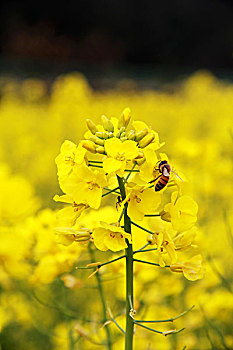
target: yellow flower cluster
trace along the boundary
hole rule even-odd
[[[101,328],[101,306],[95,290],[96,286],[94,278],[86,279],[92,270],[75,270],[75,266],[86,266],[91,258],[86,246],[96,244],[95,261],[103,262],[119,257],[113,252],[124,248],[125,241],[124,230],[117,223],[125,204],[117,201],[119,194],[114,192],[103,196],[118,186],[115,175],[127,177],[126,199],[131,220],[154,234],[152,235],[132,224],[132,238],[135,251],[149,242],[148,248],[156,250],[143,253],[143,259],[169,268],[162,268],[135,262],[135,306],[137,318],[162,319],[175,316],[194,304],[195,308],[183,318],[173,321],[170,329],[185,327],[186,331],[174,336],[163,337],[137,327],[135,349],[187,349],[233,348],[232,323],[233,299],[232,294],[232,231],[232,195],[232,138],[233,86],[229,82],[218,80],[208,73],[200,71],[179,85],[167,86],[162,90],[146,91],[128,90],[120,86],[108,91],[93,91],[81,74],[72,74],[58,78],[51,87],[48,96],[46,83],[40,80],[15,81],[1,78],[0,131],[0,191],[1,195],[0,212],[0,285],[0,312],[1,344],[3,348],[58,349],[82,348],[99,350],[101,342],[105,340],[105,327]],[[100,268],[105,294],[118,323],[124,328],[124,263],[123,259]],[[171,168],[169,183],[160,191],[153,190],[160,179],[150,184],[152,180],[161,174],[157,168],[161,160],[166,160]],[[111,321],[109,326],[114,342],[112,349],[123,349],[124,339]],[[56,159],[60,185],[64,195],[54,196],[56,201],[66,203],[64,209],[51,199],[58,190],[54,160],[62,143],[61,153]],[[144,120],[129,122],[125,131],[123,123],[127,122],[130,114],[126,106],[132,107],[132,115]],[[188,281],[202,276],[200,252],[205,262],[205,277],[195,283]],[[92,119],[98,130],[91,132],[93,124],[89,121],[89,129],[82,138],[87,117]],[[150,125],[157,128],[161,139],[166,141],[167,159],[158,135]],[[163,331],[167,329],[162,322],[156,329]],[[144,216],[158,213],[158,217]],[[103,113],[101,125],[97,122]],[[103,168],[94,167],[89,164],[103,166]],[[119,114],[122,125],[117,123]],[[124,147],[130,142],[133,147]]]
[[[158,134],[144,123],[137,121],[133,121],[131,130],[131,112],[129,108],[125,108],[119,120],[114,117],[109,119],[102,115],[102,125],[96,125],[92,120],[86,119],[89,130],[85,135],[86,140],[81,140],[77,147],[73,142],[66,140],[61,147],[60,153],[56,159],[60,188],[66,193],[60,197],[55,196],[55,200],[71,203],[73,205],[60,210],[58,214],[59,221],[63,223],[62,227],[56,229],[57,234],[60,235],[60,242],[66,245],[75,241],[81,242],[93,239],[95,246],[102,251],[110,250],[118,251],[127,247],[125,239],[131,240],[131,235],[123,230],[120,226],[120,220],[113,224],[108,221],[104,222],[100,221],[94,229],[91,236],[92,228],[80,228],[80,216],[91,215],[90,210],[85,213],[86,208],[99,209],[103,196],[110,194],[115,195],[116,191],[112,186],[117,176],[123,178],[126,185],[126,197],[122,203],[128,205],[128,214],[131,220],[142,221],[146,214],[155,214],[157,209],[162,213],[158,223],[161,227],[154,230],[152,240],[157,246],[160,266],[164,268],[165,264],[163,257],[167,252],[171,263],[176,264],[178,259],[175,245],[173,241],[182,233],[188,236],[188,230],[196,223],[198,207],[195,201],[190,197],[182,194],[182,188],[171,180],[169,184],[179,190],[171,193],[171,203],[166,204],[161,207],[161,196],[159,190],[164,189],[166,184],[162,181],[170,180],[170,167],[168,163],[166,154],[160,154],[162,158],[158,160],[157,150],[160,146]],[[186,269],[170,267],[172,271],[183,271],[185,276],[192,281],[203,277],[203,272],[199,260],[196,268],[194,262],[189,274]],[[150,178],[153,183],[154,178],[161,182],[161,189],[149,185],[145,178]],[[191,243],[181,245],[182,251],[191,247]],[[97,154],[98,158],[93,160],[92,154]],[[164,217],[167,222],[164,230],[163,223]],[[82,230],[86,230],[84,234],[76,229]],[[132,231],[132,238],[135,242],[134,233]],[[143,173],[140,177],[141,169]]]

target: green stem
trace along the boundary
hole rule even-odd
[[[144,217],[158,217],[161,215],[159,214],[148,214],[144,215]]]
[[[102,285],[101,276],[98,271],[95,275],[96,276],[98,288],[102,305],[102,322],[103,324],[107,321],[106,312],[107,311],[106,306],[103,288]],[[106,346],[107,349],[110,350],[112,349],[111,342],[111,337],[110,330],[108,326],[105,326],[104,329],[105,329],[107,341]],[[91,245],[89,245],[89,250],[92,262],[95,262],[94,252],[92,249]]]
[[[148,233],[153,235],[155,233],[151,231],[135,223],[136,222],[131,221],[131,223],[135,226]]]
[[[157,263],[154,263],[142,260],[137,259],[133,259],[134,261],[147,264],[157,266],[161,266]],[[170,267],[170,265],[166,265],[163,267]]]
[[[125,249],[126,259],[126,323],[125,346],[125,350],[133,350],[133,333],[134,325],[133,320],[130,315],[130,312],[133,307],[133,252],[132,245],[126,238],[127,248]],[[128,203],[125,204],[126,209],[124,213],[124,231],[131,234],[131,222],[129,217],[127,213],[127,209]],[[121,194],[122,202],[126,197],[125,189],[124,185],[123,178],[117,176],[119,186]]]
[[[125,205],[118,220],[119,224],[125,212],[126,208],[126,207]]]
[[[146,248],[149,244],[150,245],[149,241],[148,243],[144,245],[144,246],[137,250],[132,253],[135,254],[135,253],[143,251],[145,247]]]
[[[158,333],[163,335],[163,332],[161,331],[156,330],[149,327],[145,326],[141,324],[136,321],[134,321],[134,323],[141,327],[156,333]]]
[[[127,255],[123,255],[119,257],[104,263],[102,263],[99,265],[98,266],[98,267],[102,267],[103,266],[111,263],[119,260],[125,257]]]
[[[104,197],[109,194],[113,192],[119,195],[120,193],[116,191],[119,187],[117,187],[111,190],[107,188],[103,188],[106,190],[108,190],[108,192],[103,194],[102,197]]]
[[[93,167],[100,168],[104,168],[102,166],[93,164],[88,164],[88,166]]]
[[[132,169],[131,170],[128,174],[126,178],[123,178],[124,182],[124,184],[126,184],[130,176],[136,165],[136,161],[133,165]]]
[[[147,249],[135,251],[134,250],[134,254],[139,253],[148,252],[152,251],[156,251],[159,249],[155,248],[150,248],[152,249]]]
[[[168,322],[172,322],[177,319],[185,315],[195,307],[195,305],[194,305],[188,309],[180,314],[174,317],[168,319],[160,320],[135,320],[135,322],[142,323],[157,323]]]

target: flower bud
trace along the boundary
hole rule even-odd
[[[139,150],[138,157],[137,155],[136,159],[140,159],[144,157],[144,154],[142,150]]]
[[[123,136],[125,137],[122,137],[120,138],[122,142],[126,141],[127,139],[127,137]]]
[[[176,272],[181,273],[183,272],[183,268],[182,264],[178,263],[176,264],[174,264],[170,265],[170,268],[172,272]]]
[[[141,166],[145,161],[146,160],[144,156],[143,158],[134,159],[136,160],[134,161],[138,164],[137,165]]]
[[[86,267],[97,267],[102,264],[100,263],[102,262],[95,262],[93,263],[87,264]]]
[[[135,140],[135,134],[134,130],[130,130],[127,134],[127,139],[130,140]]]
[[[114,132],[114,126],[112,122],[104,115],[102,115],[101,118],[104,129],[109,132]]]
[[[99,146],[96,148],[96,152],[101,154],[105,154],[105,148],[103,146]]]
[[[73,237],[74,241],[79,242],[89,241],[90,239],[90,231],[91,230],[83,228],[85,229],[76,230],[72,228],[68,227],[58,227],[54,229],[56,233],[56,234],[60,235],[71,236]]]
[[[92,135],[89,137],[89,141],[90,140],[96,144],[102,146],[104,145],[104,140],[99,138],[94,135]]]
[[[156,244],[156,241],[154,235],[150,234],[149,236],[148,234],[147,241],[147,242],[151,244],[152,245]]]
[[[96,148],[95,143],[89,140],[85,140],[84,142],[83,140],[82,147],[93,153],[96,153]]]
[[[108,133],[106,132],[96,132],[96,134],[95,134],[98,138],[103,139],[108,139]]]
[[[136,133],[135,134],[135,140],[138,141],[142,140],[148,133],[148,128],[145,128],[141,130]]]
[[[89,130],[90,130],[93,135],[96,135],[94,134],[98,131],[97,127],[94,122],[90,119],[86,119],[87,126]]]
[[[122,131],[121,138],[122,138],[126,136],[125,130],[123,133]]]
[[[126,129],[130,121],[131,117],[131,111],[128,107],[124,109],[118,123],[118,127],[119,129],[123,126],[125,126]]]
[[[160,212],[161,219],[168,222],[171,222],[171,218],[170,213],[163,210]]]
[[[139,147],[142,148],[146,147],[148,145],[154,140],[155,136],[155,135],[151,133],[147,135],[140,141],[139,142]]]

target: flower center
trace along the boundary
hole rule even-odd
[[[116,157],[116,160],[123,161],[125,160],[125,154],[124,156],[125,152],[119,153],[119,151]]]
[[[136,195],[132,198],[138,203],[142,202],[141,201],[141,198]]]
[[[68,163],[72,163],[73,166],[75,164],[74,159],[74,155],[73,157],[69,156],[65,156],[65,162]]]
[[[88,189],[91,190],[95,189],[96,188],[100,188],[100,187],[97,183],[90,181],[92,182],[87,182],[88,186]]]

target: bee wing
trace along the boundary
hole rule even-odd
[[[177,173],[172,170],[171,169],[172,173],[173,173],[183,182],[185,181],[180,177],[179,177]]]

